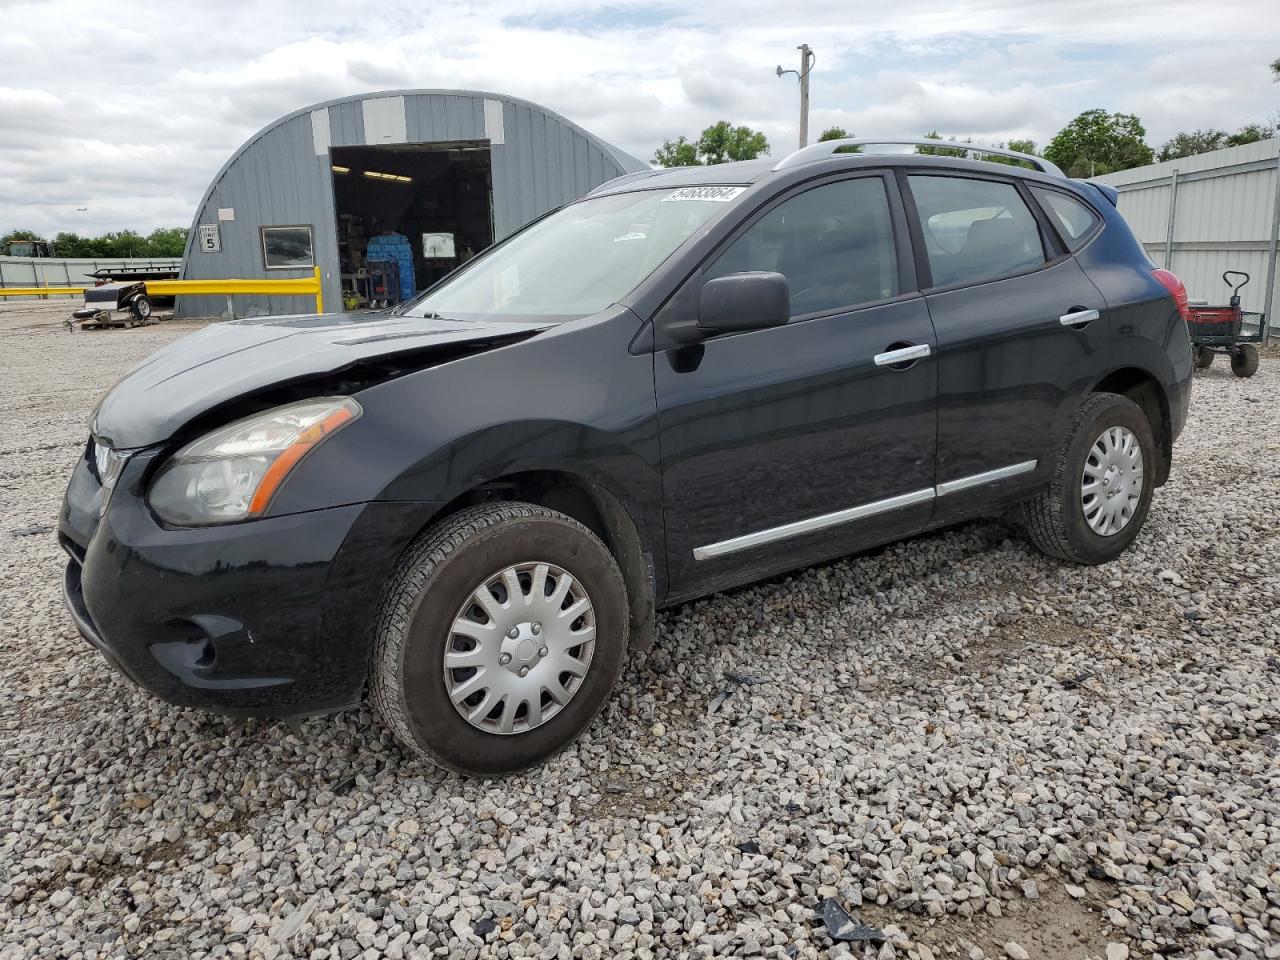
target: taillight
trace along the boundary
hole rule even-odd
[[[1184,284],[1173,272],[1162,268],[1155,268],[1153,272],[1154,277],[1165,286],[1173,297],[1181,315],[1186,322],[1190,321],[1188,295]]]

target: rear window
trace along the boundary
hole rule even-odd
[[[908,179],[921,224],[934,287],[985,281],[1021,272],[1045,262],[1044,250],[1036,220],[1015,186],[1004,182],[940,175],[912,175]]]
[[[1086,204],[1067,195],[1056,191],[1033,187],[1033,192],[1059,230],[1060,234],[1070,250],[1074,251],[1082,244],[1099,221],[1097,214]]]

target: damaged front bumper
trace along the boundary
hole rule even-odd
[[[59,539],[69,557],[63,585],[68,611],[80,634],[129,679],[170,703],[223,713],[282,716],[318,713],[355,704],[362,695],[380,592],[402,550],[438,509],[438,504],[393,502],[353,504],[235,524],[198,528],[168,528],[152,515],[145,502],[145,483],[155,452],[142,450],[127,461],[103,511],[102,491],[86,456],[73,474],[60,520]]]

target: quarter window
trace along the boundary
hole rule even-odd
[[[1017,273],[1045,262],[1045,253],[1036,220],[1014,186],[1005,182],[935,175],[912,175],[908,179],[921,224],[934,286],[979,282]]]
[[[1071,251],[1077,250],[1099,220],[1096,213],[1085,204],[1060,192],[1033,187],[1033,191],[1058,227],[1063,239]]]
[[[887,195],[880,177],[863,177],[819,186],[792,197],[766,213],[733,242],[707,270],[706,280],[747,271],[781,272],[789,279],[792,317],[831,312],[841,308],[892,297],[898,293],[897,267]]]

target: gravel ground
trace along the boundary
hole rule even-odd
[[[1253,380],[1236,380],[1221,363],[1196,377],[1192,422],[1178,445],[1173,480],[1157,494],[1146,530],[1124,558],[1101,569],[1067,568],[1037,555],[1006,525],[986,520],[664,613],[655,652],[636,659],[586,739],[541,769],[498,783],[458,779],[404,756],[364,710],[288,725],[214,718],[160,704],[119,678],[75,634],[60,606],[60,555],[52,534],[14,535],[22,527],[54,524],[66,476],[85,439],[87,413],[101,392],[133,363],[192,328],[190,323],[71,335],[55,327],[63,306],[0,306],[0,685],[0,959],[24,957],[610,957],[769,956],[1122,958],[1126,956],[1280,957],[1280,355],[1269,356]],[[814,908],[830,897],[879,933],[876,940],[832,943]]]

